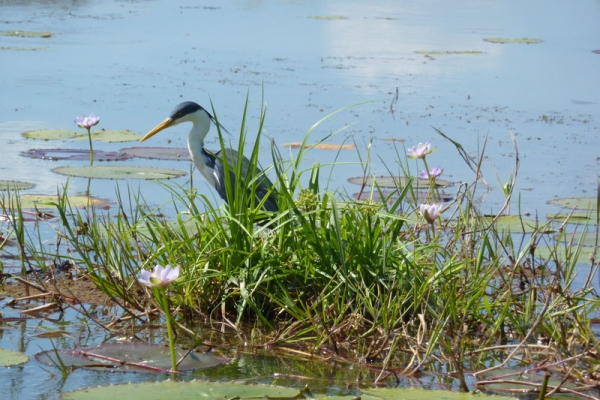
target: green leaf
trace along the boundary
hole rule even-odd
[[[23,194],[25,195],[20,195],[19,200],[21,208],[26,209],[52,209],[56,208],[55,204],[58,200],[56,195],[45,195]],[[105,201],[97,198],[85,196],[69,196],[68,199],[71,206],[76,207],[97,206],[107,203]],[[7,199],[0,199],[0,203],[4,208],[11,209],[10,204],[3,204]]]
[[[0,348],[0,365],[7,367],[25,363],[29,360],[28,356],[22,353]]]
[[[159,382],[149,382],[138,384],[132,384],[116,385],[103,387],[89,388],[63,393],[62,398],[66,400],[91,400],[95,399],[102,400],[113,398],[138,398],[146,400],[152,400],[175,399],[179,400],[196,399],[264,399],[275,398],[286,399],[302,398],[301,393],[296,389],[266,385],[257,385],[227,382],[210,382],[197,380],[188,382],[169,380]]]
[[[107,179],[144,179],[148,180],[159,179],[168,179],[185,176],[187,172],[175,169],[135,166],[94,166],[74,167],[64,166],[54,168],[52,171],[59,174],[76,177]]]
[[[55,129],[50,129],[46,130],[27,131],[22,134],[26,138],[42,140],[59,140],[72,139],[76,141],[89,140],[87,131],[83,130],[78,131]],[[106,130],[102,129],[91,133],[93,141],[110,142],[118,142],[139,141],[143,136],[128,130]]]
[[[486,399],[493,400],[502,400],[509,399],[514,400],[514,397],[506,397],[487,395],[480,393],[475,394],[447,391],[443,390],[409,389],[400,388],[396,389],[380,388],[375,388],[373,389],[367,389],[363,390],[364,393],[388,400],[405,400],[407,399],[416,400],[479,400]]]
[[[1,191],[10,190],[27,190],[32,188],[36,185],[28,182],[18,181],[4,180],[0,180],[0,189]]]
[[[586,210],[596,210],[597,206],[597,197],[574,197],[570,198],[563,198],[551,200],[546,203],[552,204],[567,208],[572,209],[576,208]]]

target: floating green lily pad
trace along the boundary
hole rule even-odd
[[[409,388],[370,388],[362,390],[363,393],[383,399],[388,400],[404,400],[408,399],[415,400],[476,400],[480,399],[493,400],[515,400],[515,397],[506,397],[490,395],[486,395],[482,393],[469,393],[455,392],[443,390],[432,390]]]
[[[55,204],[58,200],[56,195],[41,195],[25,194],[19,196],[19,204],[22,209],[51,209],[56,208]],[[100,206],[106,204],[106,201],[97,198],[85,196],[68,196],[69,204],[73,207]],[[15,205],[14,201],[10,203],[5,198],[0,198],[0,204],[3,208],[10,209]]]
[[[0,348],[0,365],[7,367],[26,363],[29,359],[29,357],[23,353]]]
[[[27,190],[33,188],[35,185],[31,183],[27,182],[20,181],[0,180],[0,191],[11,190]]]
[[[545,41],[539,39],[523,38],[519,39],[497,38],[485,38],[484,41],[492,43],[503,44],[513,43],[524,44],[535,44],[544,42]]]
[[[403,176],[382,176],[378,177],[369,177],[365,178],[361,177],[349,178],[349,182],[360,185],[364,184],[368,186],[372,186],[375,181],[380,188],[394,188],[407,186],[408,178]],[[417,188],[429,188],[430,185],[429,180],[420,178],[414,178],[413,182],[413,186]],[[435,179],[435,187],[445,187],[452,186],[455,182],[439,179]]]
[[[597,206],[597,197],[576,197],[572,198],[564,198],[551,200],[546,203],[552,204],[564,207],[570,209],[576,208],[586,210],[596,210]]]
[[[171,368],[171,360],[169,347],[142,343],[113,343],[77,350],[58,350],[61,362],[68,367],[80,367],[105,371],[110,367],[110,371],[131,372],[163,373]],[[211,353],[191,352],[179,365],[179,371],[189,371],[213,367],[227,362],[226,358],[217,356]],[[50,365],[59,365],[55,349],[44,351],[36,354],[35,359],[39,362]],[[188,350],[176,350],[178,360],[186,354]]]
[[[571,224],[584,224],[586,223],[591,224],[595,223],[596,219],[594,214],[587,213],[581,212],[573,212],[575,213],[567,212],[563,212],[559,213],[553,214],[548,214],[546,217],[547,219],[556,221],[561,223],[565,221]]]
[[[21,153],[22,156],[36,159],[59,160],[71,160],[82,161],[89,160],[90,152],[88,149],[32,149]],[[121,161],[133,158],[133,156],[118,152],[108,152],[97,150],[93,151],[95,161]]]
[[[151,147],[131,147],[121,149],[120,151],[131,156],[149,159],[174,160],[178,160],[187,161],[191,160],[188,149],[186,148]]]
[[[72,139],[77,141],[80,140],[89,140],[88,137],[87,131],[81,130],[80,131],[64,130],[39,130],[24,132],[23,136],[30,139],[47,140],[59,140]],[[111,142],[118,142],[139,141],[143,136],[128,130],[100,130],[96,131],[92,131],[92,141]]]
[[[185,382],[181,381],[166,380],[161,382],[148,382],[137,384],[127,384],[81,389],[69,392],[63,393],[62,398],[66,400],[85,400],[115,398],[141,398],[145,400],[180,399],[236,399],[240,400],[253,399],[285,399],[304,398],[298,389],[267,385],[257,385],[227,382],[210,382],[198,380]],[[354,397],[348,396],[348,400]]]
[[[0,36],[23,37],[29,37],[50,38],[54,34],[50,32],[22,31],[24,30],[13,30],[11,31],[0,31]]]
[[[562,262],[566,261],[566,257],[567,251],[564,244],[559,244],[555,247],[537,247],[535,250],[535,256],[543,259],[550,260],[556,258]],[[579,253],[578,257],[574,260],[576,264],[590,264],[590,255],[594,252],[594,247],[582,246]],[[569,254],[572,258],[577,246],[573,246],[570,250]]]
[[[504,215],[497,220],[494,226],[498,231],[508,231],[514,233],[532,233],[536,231],[536,228],[541,228],[546,226],[538,221],[522,218],[516,215]],[[478,218],[480,228],[485,228],[494,220],[495,216],[483,216]],[[539,233],[547,233],[554,232],[554,229],[549,229]]]
[[[53,168],[52,171],[59,174],[76,177],[107,179],[144,179],[148,180],[161,179],[168,179],[185,176],[187,172],[175,169],[135,166],[95,166],[74,167],[66,166]]]
[[[426,55],[476,55],[485,54],[485,52],[481,51],[445,51],[425,50],[419,50],[414,52],[417,54]]]
[[[0,51],[41,51],[46,50],[49,48],[47,47],[30,47],[26,48],[22,47],[6,47],[0,46]]]
[[[340,15],[338,16],[310,16],[307,18],[318,20],[345,20],[349,18]]]

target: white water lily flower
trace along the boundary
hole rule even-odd
[[[172,267],[168,264],[166,268],[160,265],[156,265],[152,272],[146,270],[142,270],[138,279],[138,282],[144,285],[151,287],[156,287],[160,289],[164,289],[179,278],[180,272],[180,266]]]
[[[427,221],[431,223],[435,221],[441,214],[443,205],[440,203],[436,204],[421,204],[419,208],[420,213]]]

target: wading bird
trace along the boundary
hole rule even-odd
[[[189,122],[193,124],[188,136],[188,147],[191,158],[197,168],[207,180],[216,190],[222,199],[227,201],[225,173],[222,151],[211,153],[204,148],[204,140],[210,129],[211,122],[219,125],[222,130],[227,131],[211,114],[198,104],[188,101],[177,105],[168,117],[143,137],[141,143],[163,130],[181,123]],[[278,211],[277,198],[277,193],[271,182],[260,168],[256,167],[257,179],[255,192],[258,205],[267,196],[263,206],[265,210],[274,212]],[[240,154],[236,151],[227,147],[224,151],[230,173],[231,188],[235,190],[235,170]],[[242,173],[247,182],[250,182],[252,177],[247,177],[250,161],[242,154]]]

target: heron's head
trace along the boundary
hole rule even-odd
[[[176,106],[168,117],[149,132],[140,141],[142,142],[148,139],[163,130],[179,124],[183,122],[191,122],[195,124],[200,124],[209,126],[212,120],[214,123],[214,118],[203,108],[195,102],[187,101]]]

